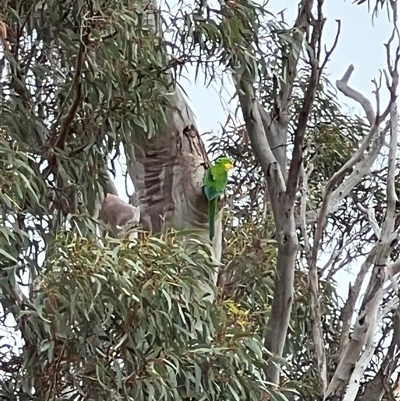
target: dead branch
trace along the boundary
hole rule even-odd
[[[336,84],[337,87],[345,96],[350,98],[359,103],[363,108],[366,114],[367,119],[371,125],[374,125],[376,117],[371,102],[363,95],[359,92],[349,86],[348,87],[348,82],[354,70],[354,66],[350,65],[341,80],[337,81]]]

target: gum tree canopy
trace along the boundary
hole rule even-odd
[[[325,39],[325,3],[338,0],[297,0],[295,20],[288,23],[271,13],[267,3],[240,0],[154,3],[137,0],[3,0],[0,4],[0,319],[0,398],[6,400],[268,400],[393,401],[398,391],[400,332],[398,285],[398,200],[397,111],[399,44],[396,1],[356,1],[353,7],[370,8],[374,18],[386,7],[394,30],[385,45],[387,67],[375,82],[374,100],[351,87],[352,64],[334,87],[325,74],[340,38],[341,21],[337,21],[337,37]],[[238,113],[230,113],[224,126],[206,149],[179,83],[189,67],[209,85],[230,88]],[[98,213],[106,193],[117,195],[114,179],[117,164],[123,159],[134,187],[141,218],[139,238],[117,236],[107,230]],[[233,160],[235,167],[220,205],[213,244],[208,241],[207,203],[201,186],[210,161],[223,154]],[[346,295],[336,280],[347,267],[356,272]],[[362,108],[362,114],[348,113],[338,102],[338,92]]]

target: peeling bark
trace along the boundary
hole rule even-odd
[[[142,216],[142,222],[147,229],[154,232],[160,232],[167,225],[179,230],[190,228],[204,228],[207,221],[207,203],[202,190],[202,184],[206,166],[208,160],[206,152],[197,130],[192,122],[192,115],[188,113],[187,117],[176,125],[176,120],[171,121],[167,128],[148,141],[144,141],[138,146],[134,146],[135,160],[129,163],[128,171],[136,188]]]

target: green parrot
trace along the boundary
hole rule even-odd
[[[228,180],[228,171],[233,168],[233,164],[231,160],[226,157],[219,157],[206,171],[203,184],[204,192],[208,201],[208,210],[209,232],[210,240],[213,239],[215,232],[215,217],[217,209],[217,203],[219,198],[225,190]]]

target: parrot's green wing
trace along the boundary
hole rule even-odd
[[[204,186],[204,191],[207,198],[207,200],[212,200],[216,198],[221,194],[213,188],[211,187]]]

